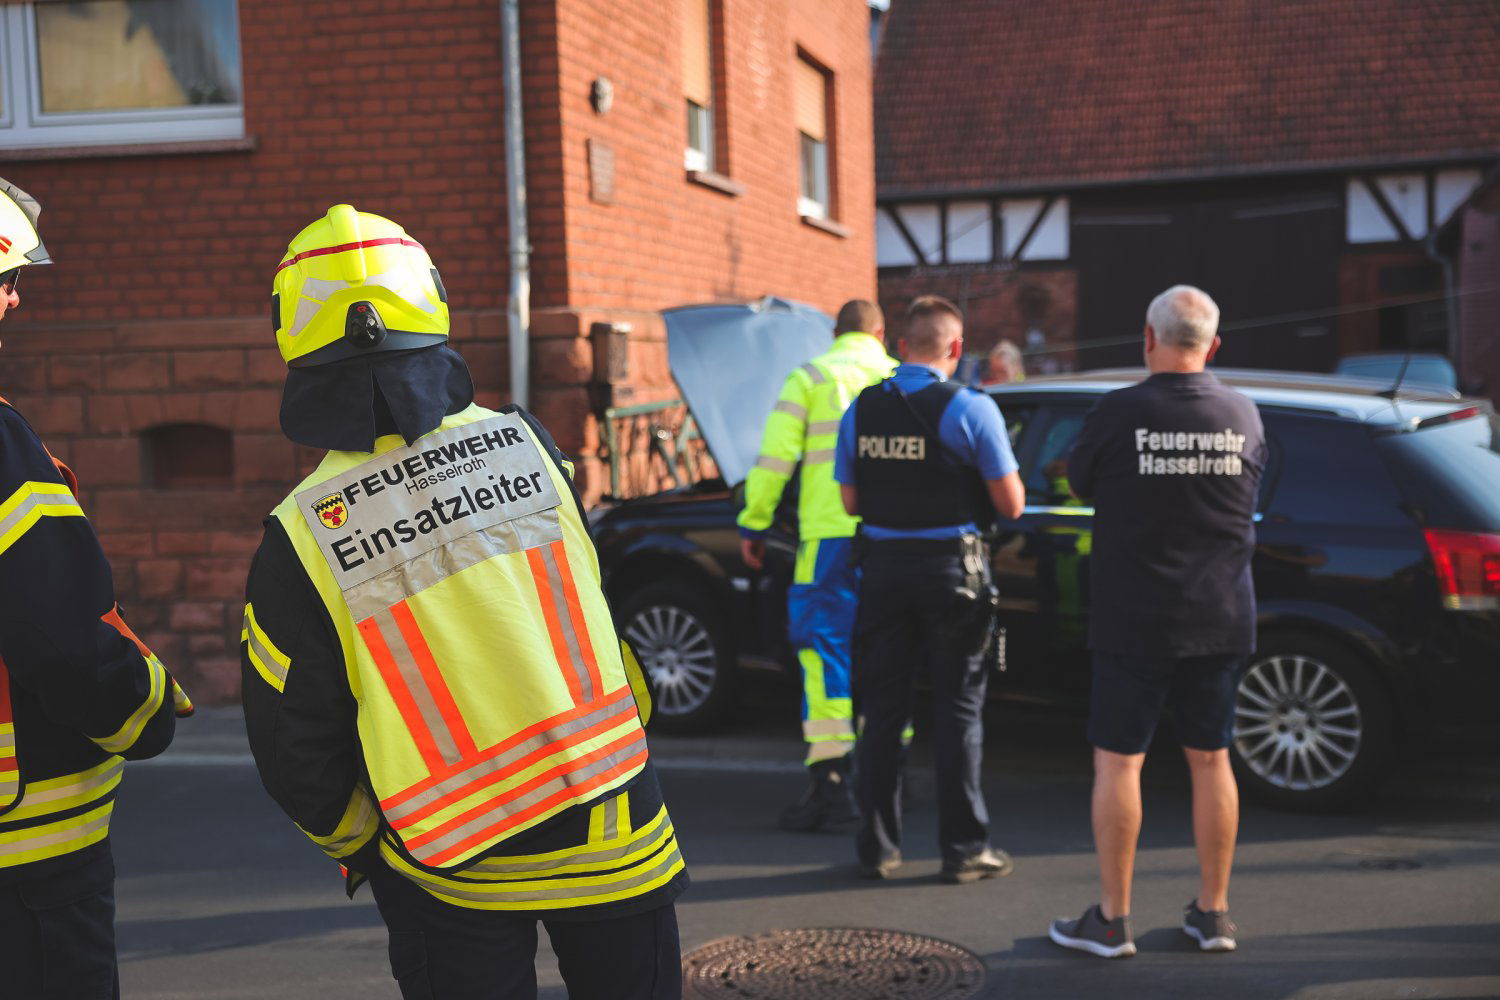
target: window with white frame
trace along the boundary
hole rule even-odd
[[[40,0],[32,3],[0,3],[0,146],[15,148],[100,145],[229,139],[244,135],[237,0]]]
[[[687,112],[687,141],[684,156],[684,165],[687,170],[710,172],[716,170],[713,97],[713,49],[711,0],[685,0],[683,7],[683,55],[685,100]]]
[[[828,99],[830,78],[824,70],[800,56],[796,60],[794,82],[794,118],[799,141],[800,185],[798,212],[801,216],[819,219],[832,218],[831,206],[828,119]]]

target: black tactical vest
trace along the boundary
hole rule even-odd
[[[884,528],[913,529],[954,526],[972,522],[984,527],[995,517],[986,486],[975,467],[959,463],[941,444],[938,434],[944,412],[963,386],[942,380],[904,397],[889,379],[864,390],[857,399],[855,417],[856,445],[855,479],[861,516],[867,524]]]

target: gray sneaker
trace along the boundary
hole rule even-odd
[[[1202,911],[1194,898],[1184,909],[1183,931],[1198,943],[1200,950],[1208,952],[1233,952],[1237,946],[1235,936],[1237,929],[1229,919],[1227,911]]]
[[[944,863],[940,872],[941,881],[951,884],[968,884],[979,880],[1007,876],[1014,870],[1014,861],[1005,851],[988,847],[978,853],[960,862]]]
[[[1105,921],[1098,905],[1092,905],[1076,920],[1060,918],[1052,922],[1048,932],[1051,940],[1061,946],[1090,953],[1103,958],[1129,957],[1137,954],[1128,916]]]

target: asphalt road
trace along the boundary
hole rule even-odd
[[[1094,867],[1087,818],[1088,760],[1077,721],[996,711],[991,722],[985,778],[997,843],[1015,854],[1018,870],[1009,878],[967,886],[939,884],[931,793],[919,786],[908,817],[906,866],[886,884],[855,880],[848,837],[778,833],[773,816],[800,787],[795,730],[784,711],[751,712],[714,739],[652,738],[667,797],[695,883],[678,907],[686,950],[724,936],[796,927],[879,927],[910,931],[954,942],[982,957],[989,975],[982,996],[997,998],[1351,998],[1500,998],[1500,751],[1485,745],[1409,758],[1383,795],[1361,812],[1337,816],[1301,816],[1246,806],[1231,899],[1242,948],[1232,955],[1198,955],[1177,929],[1181,907],[1197,890],[1185,770],[1170,748],[1157,749],[1147,767],[1146,817],[1133,918],[1140,955],[1111,963],[1059,950],[1044,937],[1050,917],[1075,914],[1094,899]],[[347,902],[337,872],[269,802],[246,755],[234,712],[216,711],[185,725],[179,743],[164,759],[128,770],[115,822],[122,980],[126,998],[345,1000],[398,996],[386,963],[384,931],[367,891]],[[555,966],[544,947],[540,962],[544,997],[562,998]]]

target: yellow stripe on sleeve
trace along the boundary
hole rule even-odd
[[[94,738],[94,742],[109,753],[120,754],[127,750],[137,741],[152,717],[163,703],[167,685],[167,673],[161,661],[154,655],[149,655],[145,660],[149,676],[148,694],[145,700],[115,733],[105,738]]]

